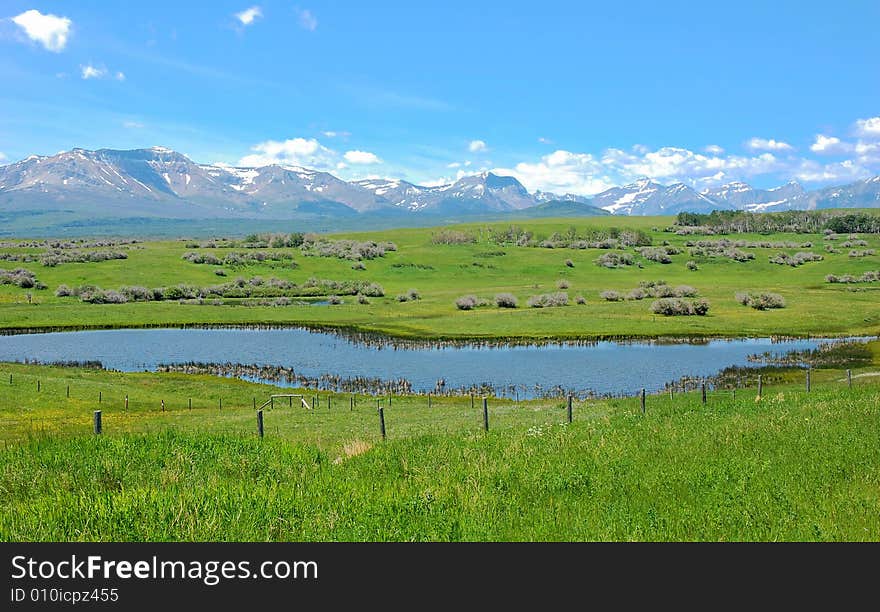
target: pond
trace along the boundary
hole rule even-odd
[[[565,392],[620,395],[637,393],[643,387],[653,392],[682,377],[708,377],[729,366],[750,366],[749,355],[767,352],[782,353],[817,348],[822,339],[711,339],[692,342],[681,341],[566,343],[510,345],[394,342],[294,328],[272,329],[217,328],[213,329],[130,329],[29,334],[0,336],[0,361],[77,362],[98,361],[106,368],[124,371],[155,371],[164,365],[180,371],[205,372],[295,386],[303,385],[336,390],[366,390],[370,392],[438,392],[470,389],[523,398]],[[190,363],[217,364],[212,366],[182,366]]]

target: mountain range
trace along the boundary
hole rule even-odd
[[[880,176],[845,185],[807,191],[795,181],[766,191],[738,181],[699,192],[684,184],[662,185],[647,178],[588,197],[528,191],[516,178],[485,172],[442,186],[422,186],[396,179],[370,179],[347,182],[328,173],[290,165],[274,165],[252,168],[200,164],[168,148],[157,147],[125,151],[76,149],[51,156],[34,156],[0,167],[0,215],[67,213],[93,218],[228,219],[368,218],[398,219],[419,217],[464,218],[498,215],[513,216],[658,215],[719,210],[771,211],[827,208],[880,207]]]

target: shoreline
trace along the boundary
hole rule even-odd
[[[756,335],[720,334],[667,335],[659,334],[585,334],[498,336],[448,335],[410,335],[385,331],[367,330],[355,325],[338,325],[299,323],[271,323],[254,322],[229,324],[221,323],[157,323],[59,325],[26,327],[0,327],[0,336],[99,331],[171,329],[180,330],[194,329],[205,330],[300,330],[316,333],[333,334],[361,344],[380,343],[384,345],[421,347],[438,346],[459,347],[492,346],[594,345],[603,342],[657,344],[703,344],[717,340],[745,340],[769,338],[773,342],[797,340],[832,340],[849,338],[880,339],[880,332],[803,334],[760,334]]]

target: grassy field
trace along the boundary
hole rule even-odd
[[[13,364],[0,365],[0,420],[4,442],[0,464],[0,541],[15,540],[877,540],[880,536],[880,380],[877,363],[857,371],[850,391],[840,370],[816,370],[811,393],[804,391],[803,374],[794,371],[786,382],[766,388],[758,402],[754,389],[710,393],[705,407],[698,394],[649,396],[644,416],[636,399],[576,402],[573,425],[566,424],[564,403],[548,401],[514,402],[491,401],[489,433],[483,432],[480,408],[471,409],[468,398],[445,398],[428,409],[425,397],[384,399],[388,440],[381,442],[374,399],[361,397],[352,411],[347,396],[333,396],[330,409],[322,392],[314,412],[279,404],[265,414],[266,438],[258,439],[252,398],[264,399],[275,388],[235,380],[146,373],[132,374]],[[92,411],[103,410],[104,435],[91,435]]]
[[[0,260],[0,270],[25,267],[49,288],[40,292],[0,284],[0,327],[5,329],[214,324],[294,324],[341,327],[417,338],[588,338],[611,337],[818,335],[873,334],[880,332],[880,284],[845,285],[824,283],[825,274],[855,274],[880,269],[880,257],[850,258],[846,249],[826,254],[822,234],[727,235],[731,240],[813,242],[808,249],[747,249],[756,259],[746,262],[689,255],[685,241],[724,238],[720,236],[680,236],[660,230],[672,224],[672,218],[590,218],[570,220],[528,220],[517,223],[540,238],[565,230],[615,227],[644,230],[657,246],[666,241],[684,251],[667,264],[649,261],[628,250],[643,267],[603,268],[593,262],[607,251],[500,246],[488,242],[489,229],[508,227],[508,223],[463,225],[455,229],[473,233],[478,239],[475,244],[437,245],[431,239],[438,229],[408,229],[336,236],[364,240],[393,241],[399,248],[383,257],[364,262],[365,270],[353,270],[351,260],[302,256],[297,249],[285,249],[294,255],[297,267],[266,263],[227,268],[227,278],[215,276],[216,266],[194,264],[181,259],[189,249],[183,241],[149,242],[128,248],[128,259],[91,263],[69,263],[53,267]],[[197,304],[166,302],[88,305],[72,297],[54,297],[53,292],[62,283],[72,286],[89,284],[112,290],[128,284],[155,287],[187,283],[203,287],[229,281],[236,277],[275,277],[303,284],[309,278],[371,281],[383,285],[386,296],[361,305],[352,296],[335,306],[292,305],[283,307]],[[651,300],[607,302],[598,296],[605,289],[628,292],[641,282],[661,279],[672,285],[693,285],[712,304],[708,316],[662,317],[651,313]],[[454,300],[469,293],[490,300],[503,291],[513,293],[521,303],[517,309],[481,308],[465,312],[455,309]],[[742,306],[734,298],[736,291],[774,291],[787,299],[786,309],[761,311]],[[571,302],[565,307],[536,309],[525,306],[529,296],[557,291],[557,282],[566,281]],[[769,258],[781,252],[793,253],[800,250],[822,254],[825,260],[794,267],[769,263]],[[412,288],[419,290],[421,300],[401,303],[394,298]],[[39,253],[39,249],[3,248],[0,254]],[[862,235],[870,248],[880,249],[880,236]],[[229,249],[200,249],[222,257]],[[696,260],[699,270],[689,270],[685,263]],[[586,297],[586,305],[575,304],[577,295]]]

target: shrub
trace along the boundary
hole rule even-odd
[[[357,299],[358,303],[364,305],[369,304],[370,302],[368,298],[364,295],[362,294],[358,294]]]
[[[478,300],[477,296],[471,295],[468,295],[457,298],[455,302],[456,307],[460,310],[471,310],[477,306],[479,300]]]
[[[585,297],[581,295],[578,295],[575,299],[576,303],[579,305],[584,305],[588,302],[587,301]]]
[[[694,314],[698,316],[705,316],[708,312],[710,305],[709,301],[704,298],[701,298],[694,301],[693,304]]]
[[[666,247],[645,247],[640,249],[639,248],[639,253],[648,260],[664,264],[668,264],[672,262]]]
[[[495,295],[495,301],[496,305],[500,308],[518,308],[518,301],[516,297],[512,294],[508,293],[503,293]]]
[[[64,284],[60,284],[57,288],[54,294],[57,297],[67,297],[72,295],[72,291],[68,285]]]
[[[329,295],[331,296],[328,296],[327,300],[330,305],[338,305],[343,303],[343,301],[339,296],[333,295]]]
[[[651,308],[652,312],[656,314],[661,314],[665,316],[691,316],[695,315],[702,316],[708,312],[710,305],[708,301],[704,299],[699,299],[691,302],[678,298],[663,298],[652,303]]]
[[[817,254],[810,252],[798,252],[793,255],[789,255],[785,253],[780,253],[777,255],[769,258],[770,263],[795,267],[802,265],[805,263],[810,262],[820,261],[824,259],[822,255]]]
[[[0,270],[0,284],[8,284],[17,286],[26,289],[35,288],[40,289],[44,289],[45,285],[37,280],[34,273],[26,269],[18,268],[13,270]]]
[[[216,270],[215,271],[215,275],[222,277],[228,276],[225,270],[223,269],[218,269]]]
[[[627,300],[641,300],[648,296],[647,292],[641,288],[634,288],[626,297]]]
[[[612,290],[607,290],[600,293],[601,298],[607,301],[621,301],[623,298],[622,294],[616,291]]]
[[[406,294],[398,294],[395,298],[397,301],[402,303],[405,302],[409,301],[409,296]]]
[[[757,310],[778,309],[785,308],[786,304],[784,297],[776,293],[763,292],[759,293],[736,293],[735,296],[736,301],[745,306],[749,306]]]
[[[364,287],[361,292],[364,295],[370,297],[383,297],[385,294],[383,287],[377,283],[371,283]]]
[[[476,237],[471,234],[461,231],[444,229],[437,232],[432,236],[432,244],[443,245],[470,244],[477,242]]]
[[[410,301],[416,301],[421,299],[421,296],[419,291],[411,288],[407,292],[407,296]]]
[[[574,264],[572,260],[570,259],[566,259],[564,263],[566,267],[573,268],[574,266]]]
[[[595,261],[596,265],[608,268],[618,268],[633,265],[634,261],[632,255],[625,253],[610,252],[602,255]]]
[[[557,288],[562,290],[567,289],[571,286],[570,285],[568,281],[564,279],[561,279],[557,281],[556,286]]]
[[[140,286],[125,286],[120,288],[120,292],[126,297],[128,301],[135,301],[139,302],[152,301],[154,298],[154,292],[147,288]]]
[[[694,261],[688,261],[686,264],[686,268],[691,271],[696,271],[699,269],[698,264]]]
[[[556,292],[558,293],[535,295],[537,296],[531,296],[528,300],[528,306],[534,308],[545,308],[567,306],[569,299],[568,294],[563,292]]]
[[[363,262],[359,261],[358,261],[351,265],[351,269],[361,271],[366,270],[366,267]]]

